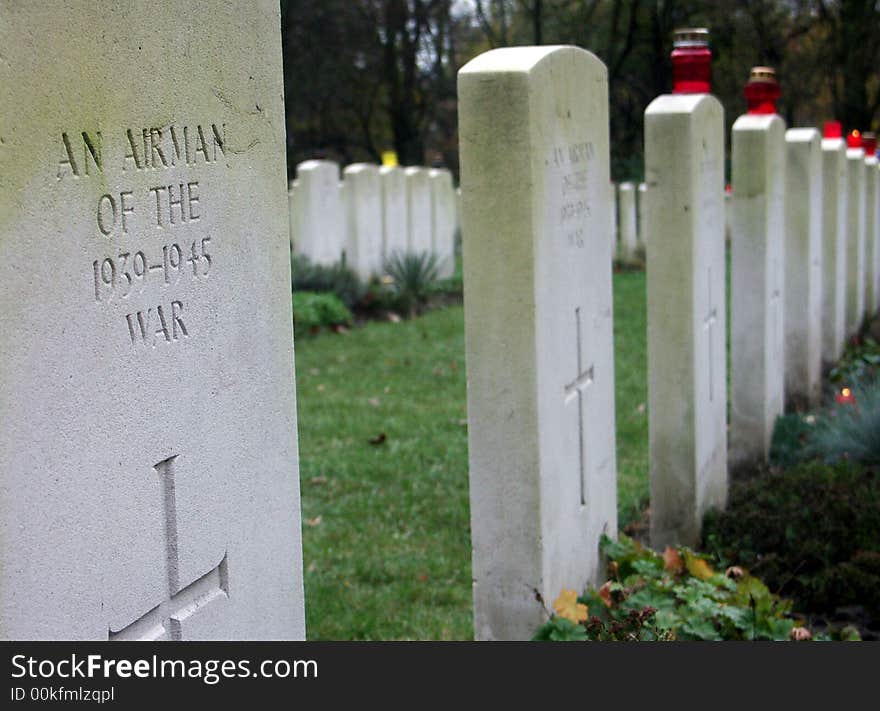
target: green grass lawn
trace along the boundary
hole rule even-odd
[[[463,308],[456,305],[404,323],[373,323],[344,335],[325,334],[296,340],[296,358],[307,626],[308,639],[472,639],[471,580]],[[648,498],[648,451],[646,362],[645,273],[629,272],[614,275],[619,512],[621,527],[638,515]]]

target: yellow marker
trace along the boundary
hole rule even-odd
[[[397,155],[395,151],[391,150],[392,151],[384,151],[382,154],[382,165],[385,166],[392,166],[390,167],[398,166],[398,160]]]

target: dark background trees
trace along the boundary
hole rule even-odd
[[[880,118],[880,1],[859,0],[281,0],[288,138],[288,164],[292,175],[296,163],[312,157],[330,157],[343,163],[380,160],[382,151],[394,149],[402,164],[445,164],[457,172],[456,73],[463,64],[481,52],[494,47],[533,44],[575,44],[595,52],[608,66],[613,178],[640,178],[642,167],[642,116],[647,103],[670,88],[672,31],[678,26],[709,26],[713,53],[713,90],[724,103],[729,125],[746,107],[741,91],[751,66],[765,64],[776,68],[783,90],[780,111],[790,125],[820,125],[830,117],[841,120],[846,128],[877,129]]]

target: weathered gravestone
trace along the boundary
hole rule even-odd
[[[386,261],[396,254],[403,255],[407,250],[408,215],[407,208],[406,183],[403,169],[397,166],[381,166],[380,171],[380,177],[382,196],[383,257]]]
[[[842,354],[846,336],[846,274],[848,207],[846,145],[839,122],[827,122],[824,129],[824,137],[821,144],[823,166],[822,191],[822,242],[823,246],[822,265],[823,282],[822,291],[822,347],[823,361],[827,364],[835,363]]]
[[[598,545],[601,533],[616,536],[616,480],[609,183],[608,95],[606,67],[592,54],[576,47],[524,47],[493,50],[471,61],[459,73],[460,150],[463,210],[471,514],[472,527],[475,633],[477,639],[529,639],[546,616],[539,595],[548,607],[565,587],[581,591],[600,576]]]
[[[858,131],[848,137],[847,162],[848,167],[847,244],[847,259],[846,314],[847,336],[855,334],[861,326],[865,310],[865,177],[864,153]]]
[[[364,282],[380,273],[382,265],[382,199],[378,165],[368,164],[351,164],[344,169],[344,196],[347,226],[345,248],[346,265]]]
[[[633,261],[636,255],[638,239],[637,235],[636,196],[636,185],[630,181],[619,184],[618,191],[618,203],[621,252],[623,261]]]
[[[786,131],[786,200],[785,273],[785,365],[786,399],[796,405],[820,406],[821,402],[822,290],[822,160],[820,133],[815,128],[797,128]]]
[[[646,205],[647,235],[648,359],[651,521],[651,545],[657,547],[678,543],[693,545],[698,542],[703,514],[710,507],[724,507],[727,493],[725,255],[724,230],[724,154],[723,109],[719,101],[708,93],[678,93],[657,97],[645,112],[645,158],[648,189]],[[673,65],[677,92],[709,92],[707,40],[704,31],[678,33],[676,47],[698,60],[683,66]]]
[[[415,255],[431,254],[433,250],[432,243],[431,198],[429,178],[429,169],[422,167],[409,167],[404,169],[406,189],[408,222],[407,251]]]
[[[429,178],[431,194],[432,238],[432,251],[437,256],[438,266],[438,274],[440,278],[449,278],[454,274],[455,265],[456,198],[451,171],[447,169],[430,169]]]
[[[757,97],[778,95],[779,88],[769,68],[755,67],[745,90],[750,112],[736,119],[732,129],[731,273],[731,386],[730,463],[733,468],[767,459],[775,422],[784,409],[784,274],[786,158],[784,121],[775,113],[775,100],[759,101]]]
[[[170,0],[152,8],[149,23],[139,7],[125,3],[6,4],[0,26],[2,106],[0,117],[0,449],[3,497],[0,507],[0,636],[15,639],[302,639],[304,628],[280,35],[278,3],[217,3],[208,29],[187,1]]]
[[[644,251],[645,247],[645,216],[644,212],[647,189],[647,183],[640,183],[638,186],[638,239],[639,245]]]
[[[878,160],[875,153],[877,141],[875,134],[866,132],[863,136],[863,141],[866,153],[865,164],[865,264],[866,268],[865,283],[865,305],[867,317],[873,317],[880,307],[880,292],[877,287],[880,283],[880,274],[877,269],[880,264],[880,254],[878,254],[878,239],[880,239],[880,219],[878,197],[880,193],[880,176],[878,176]]]
[[[309,160],[297,165],[297,186],[294,197],[292,233],[294,250],[297,255],[305,255],[312,263],[329,266],[339,263],[342,257],[345,233],[345,214],[340,188],[338,163],[326,160]]]

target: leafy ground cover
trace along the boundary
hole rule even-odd
[[[371,322],[344,335],[325,333],[313,338],[297,338],[296,361],[303,514],[307,633],[310,639],[472,639],[472,625],[463,308],[456,305],[398,323]],[[647,461],[645,273],[623,272],[614,275],[619,495],[620,525],[634,521],[648,500]]]

